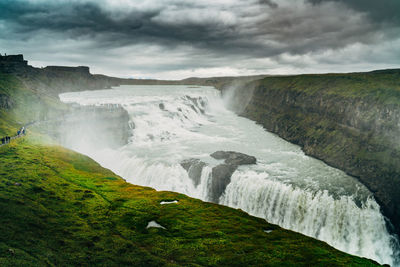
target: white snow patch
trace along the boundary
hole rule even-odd
[[[146,229],[148,229],[152,227],[166,229],[166,228],[162,226],[155,221],[150,221],[147,226]]]
[[[274,230],[264,230],[265,233],[270,233]]]
[[[179,202],[176,200],[173,201],[161,201],[160,203],[161,205],[170,204],[174,204]]]

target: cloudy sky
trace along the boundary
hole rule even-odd
[[[90,65],[92,73],[102,73],[119,77],[177,79],[195,76],[202,77],[232,75],[310,73],[363,71],[386,68],[400,68],[400,0],[187,0],[0,0],[0,52],[9,54],[23,53],[32,65],[39,67],[50,65]]]

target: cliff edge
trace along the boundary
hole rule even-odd
[[[240,114],[259,123],[268,130],[293,143],[300,145],[307,154],[322,160],[332,166],[343,170],[349,174],[356,177],[370,189],[381,206],[385,215],[389,217],[397,233],[400,229],[400,69],[376,71],[365,73],[286,76],[274,77],[269,77],[246,84],[234,93],[234,108],[245,107],[239,110]]]

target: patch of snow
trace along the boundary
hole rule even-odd
[[[176,200],[173,201],[161,201],[160,203],[161,205],[170,204],[174,204],[179,202]]]
[[[270,233],[274,230],[264,230],[265,233]]]
[[[166,229],[166,228],[162,226],[155,221],[150,221],[147,226],[146,229],[148,229],[152,227]]]

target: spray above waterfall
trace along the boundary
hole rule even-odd
[[[110,90],[60,94],[61,100],[86,106],[95,105],[118,104],[126,110],[129,116],[130,142],[118,148],[92,145],[81,146],[76,140],[64,138],[64,145],[90,156],[105,167],[112,170],[134,184],[154,187],[158,190],[169,190],[179,192],[207,201],[212,201],[229,206],[242,209],[253,215],[264,218],[270,222],[322,240],[339,249],[357,255],[374,259],[381,263],[396,264],[397,252],[396,239],[388,233],[383,216],[371,193],[358,181],[339,170],[330,167],[322,162],[304,155],[300,148],[287,142],[268,132],[250,120],[239,117],[224,107],[220,92],[210,87],[191,88],[186,86],[123,86]],[[216,197],[216,182],[212,169],[227,163],[223,160],[209,155],[217,151],[236,151],[257,158],[257,164],[237,165],[230,174],[220,193]],[[195,170],[191,165],[181,165],[190,160],[196,164]],[[87,142],[91,142],[91,138],[86,138]],[[66,128],[64,135],[69,134]]]

